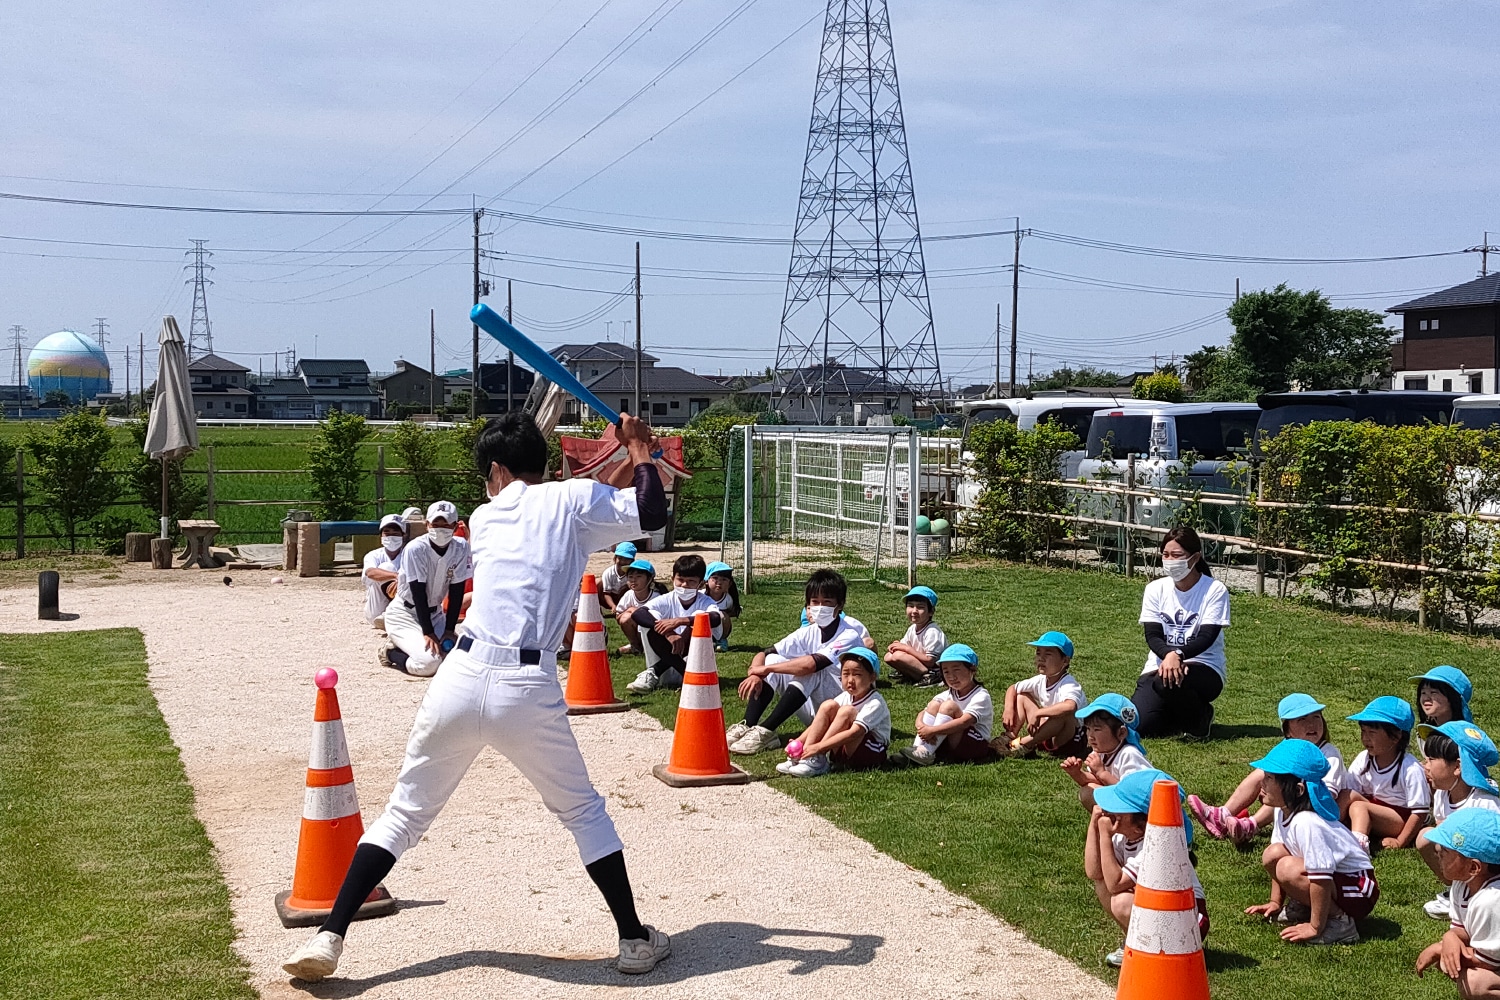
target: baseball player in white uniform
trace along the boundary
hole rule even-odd
[[[383,629],[383,615],[390,602],[398,575],[401,553],[407,541],[407,527],[404,518],[397,514],[388,514],[379,521],[379,537],[381,546],[368,552],[364,557],[361,576],[366,590],[366,620],[376,627]]]
[[[647,973],[671,953],[667,936],[639,921],[624,861],[623,847],[599,793],[593,788],[568,722],[556,672],[556,648],[571,618],[588,553],[667,524],[667,504],[659,476],[650,456],[652,436],[647,423],[625,414],[616,434],[632,460],[620,477],[631,476],[635,489],[620,489],[585,479],[545,482],[547,442],[530,416],[515,412],[490,419],[476,441],[475,456],[490,498],[469,521],[474,573],[473,601],[457,645],[428,689],[413,726],[402,770],[384,813],[363,836],[329,917],[315,936],[286,960],[287,973],[314,982],[336,971],[350,919],[403,853],[419,842],[481,749],[488,744],[507,757],[538,791],[545,805],[572,834],[587,872],[599,888],[615,920],[619,938],[619,972]]]
[[[433,502],[427,510],[428,532],[403,548],[395,595],[384,614],[386,632],[397,649],[382,651],[381,662],[420,677],[434,676],[445,655],[445,640],[450,646],[456,639],[442,605],[446,596],[450,610],[462,607],[465,583],[473,574],[468,541],[455,537],[457,510],[451,502],[442,500]]]

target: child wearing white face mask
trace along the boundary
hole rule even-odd
[[[680,685],[690,638],[693,616],[699,612],[708,613],[713,637],[718,640],[722,629],[722,616],[715,600],[701,590],[706,568],[704,560],[699,555],[683,555],[673,563],[673,590],[651,600],[635,611],[633,618],[644,641],[648,667],[626,686],[628,691],[644,694],[666,684],[673,687]]]
[[[368,552],[364,557],[361,577],[366,590],[366,620],[374,626],[383,630],[383,615],[396,591],[396,584],[402,551],[406,543],[406,524],[402,515],[390,514],[380,520],[380,547]]]
[[[456,508],[450,501],[436,501],[427,509],[428,532],[403,549],[397,577],[397,592],[384,614],[387,634],[396,648],[380,651],[380,663],[422,677],[434,675],[456,637],[454,630],[457,614],[447,615],[444,606],[456,609],[462,606],[466,581],[474,574],[467,540],[455,537],[454,526],[458,521]]]

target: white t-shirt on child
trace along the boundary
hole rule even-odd
[[[1341,751],[1330,742],[1324,742],[1319,747],[1328,762],[1328,770],[1323,779],[1325,786],[1336,796],[1344,789],[1351,787],[1346,766]]]
[[[877,690],[872,689],[863,699],[856,703],[849,691],[842,691],[834,700],[838,706],[856,706],[857,712],[854,722],[865,729],[867,735],[866,744],[877,750],[883,750],[889,745],[891,729],[891,715],[887,703]]]
[[[703,592],[696,592],[695,598],[685,606],[672,590],[653,598],[645,604],[646,609],[659,621],[665,618],[691,618],[698,612],[718,614],[718,608],[713,599]],[[684,625],[675,630],[679,634],[690,634],[691,625]],[[717,639],[722,631],[722,620],[720,626],[711,629],[712,636]]]
[[[1228,590],[1222,582],[1205,575],[1188,591],[1179,590],[1170,577],[1161,577],[1148,584],[1144,591],[1140,622],[1162,624],[1168,644],[1179,648],[1194,638],[1202,625],[1217,625],[1227,628],[1230,623],[1230,604]],[[1211,647],[1191,659],[1211,667],[1227,682],[1224,634],[1222,630]],[[1154,652],[1149,652],[1142,674],[1149,674],[1158,671],[1160,661]]]
[[[1456,804],[1452,803],[1446,790],[1434,789],[1432,795],[1432,816],[1435,824],[1440,823],[1458,809],[1477,808],[1500,812],[1500,796],[1486,790],[1471,789],[1467,797]]]
[[[775,644],[774,649],[776,653],[788,659],[809,655],[820,655],[829,660],[831,665],[836,666],[840,654],[863,643],[863,639],[868,633],[862,623],[849,616],[841,616],[831,638],[825,642],[822,637],[824,631],[819,626],[813,625],[804,626],[791,633]]]
[[[1430,790],[1422,765],[1408,752],[1384,769],[1378,768],[1367,751],[1361,751],[1349,768],[1346,786],[1359,792],[1367,798],[1384,805],[1408,809],[1417,813],[1427,813],[1431,804]]]
[[[1492,968],[1500,966],[1500,878],[1492,878],[1471,896],[1465,882],[1453,882],[1450,887],[1450,910],[1452,926],[1465,929],[1477,957]]]
[[[1122,743],[1116,750],[1102,757],[1102,763],[1119,779],[1137,771],[1153,769],[1143,750],[1131,743]]]
[[[1138,881],[1139,856],[1144,844],[1144,840],[1128,841],[1123,834],[1117,833],[1112,835],[1112,848],[1116,861],[1133,883]],[[1193,891],[1196,899],[1201,900],[1205,899],[1205,893],[1195,869],[1190,869],[1192,873]]]
[[[631,611],[641,606],[646,602],[641,601],[633,590],[627,589],[618,599],[616,603],[616,613]],[[647,601],[653,599],[655,595],[648,597]]]
[[[910,625],[900,641],[904,644],[916,648],[922,649],[934,658],[941,654],[948,644],[945,634],[935,623],[929,622],[920,632],[915,625]]]
[[[988,740],[991,735],[994,713],[993,700],[987,688],[977,683],[966,696],[961,698],[950,688],[946,694],[957,703],[960,709],[960,714],[972,714],[975,720],[970,727],[983,739]]]
[[[607,593],[617,598],[628,589],[629,585],[625,574],[619,571],[615,564],[610,564],[603,572],[599,580],[599,589],[601,593]]]
[[[1038,673],[1021,681],[1016,682],[1014,686],[1018,694],[1027,695],[1042,708],[1049,708],[1063,701],[1071,700],[1075,702],[1074,709],[1075,713],[1089,704],[1080,682],[1070,673],[1063,674],[1053,685],[1047,685],[1045,675]]]
[[[1330,822],[1311,809],[1305,809],[1285,820],[1283,810],[1275,809],[1270,843],[1284,845],[1290,853],[1301,858],[1309,878],[1331,878],[1335,874],[1357,874],[1372,868],[1370,857],[1349,829],[1338,823]]]

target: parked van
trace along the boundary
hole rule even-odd
[[[1352,390],[1337,390],[1272,393],[1259,396],[1256,404],[1263,410],[1257,424],[1256,440],[1274,436],[1287,426],[1300,426],[1316,421],[1371,421],[1382,426],[1407,426],[1428,423],[1448,423],[1452,418],[1455,402],[1463,394],[1416,390]]]
[[[1500,394],[1472,394],[1460,397],[1453,402],[1452,422],[1457,425],[1474,429],[1500,429]]]

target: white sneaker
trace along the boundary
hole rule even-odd
[[[1323,931],[1307,943],[1317,945],[1342,944],[1352,944],[1360,941],[1360,936],[1353,919],[1341,911],[1336,910],[1328,919]]]
[[[911,762],[921,766],[927,766],[936,762],[936,750],[924,743],[902,747],[900,751],[901,755]]]
[[[626,685],[626,690],[635,693],[645,693],[655,690],[659,685],[660,681],[658,676],[648,668],[638,674],[635,679]]]
[[[1124,958],[1124,948],[1122,947],[1106,955],[1105,960],[1106,964],[1114,968],[1118,968],[1122,967]]]
[[[791,773],[792,768],[798,764],[798,761],[788,759],[781,762],[776,765],[776,771],[782,774],[787,774]]]
[[[648,939],[621,939],[619,943],[619,955],[616,966],[618,972],[632,975],[648,973],[669,956],[671,951],[669,937],[646,924],[645,929],[648,933]]]
[[[736,742],[748,733],[750,727],[745,721],[740,721],[730,726],[726,731],[726,742],[731,745]]]
[[[790,776],[802,778],[822,776],[828,773],[831,767],[830,761],[827,754],[816,754],[801,759],[785,772]]]
[[[731,753],[748,756],[758,754],[767,750],[775,749],[781,746],[781,740],[777,733],[762,726],[753,726],[743,736],[729,747]]]
[[[317,982],[335,972],[343,949],[344,940],[341,936],[327,931],[320,931],[291,955],[282,967],[289,974],[306,982]]]
[[[1451,905],[1448,890],[1441,891],[1431,900],[1424,904],[1424,912],[1431,918],[1441,920],[1451,920]]]

